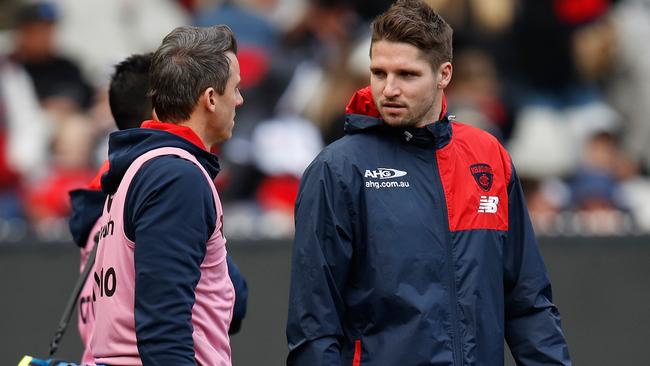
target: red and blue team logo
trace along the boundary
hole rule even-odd
[[[491,167],[487,164],[481,163],[477,163],[479,164],[474,164],[470,166],[470,171],[475,180],[481,189],[485,191],[489,191],[492,185],[493,181],[493,171]]]

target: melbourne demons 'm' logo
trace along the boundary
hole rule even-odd
[[[491,167],[487,164],[481,163],[477,163],[479,164],[474,164],[470,166],[470,171],[476,182],[483,191],[489,191],[492,185],[493,181],[493,172]]]

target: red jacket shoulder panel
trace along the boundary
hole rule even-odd
[[[452,141],[447,146],[437,151],[437,159],[446,200],[449,220],[449,227],[451,231],[482,229],[508,230],[508,197],[507,190],[511,175],[511,168],[509,155],[496,138],[488,133],[477,128],[459,123],[453,123]]]

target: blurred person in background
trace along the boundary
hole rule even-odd
[[[492,135],[473,127],[453,122],[447,111],[444,93],[452,78],[452,28],[436,13],[420,0],[400,0],[374,21],[370,57],[370,87],[355,93],[347,108],[346,136],[325,148],[304,173],[296,206],[296,231],[293,252],[287,331],[289,365],[504,364],[504,337],[518,365],[571,365],[557,307],[552,302],[551,287],[528,215],[519,181],[509,155]]]
[[[519,56],[515,65],[518,81],[513,87],[518,110],[509,146],[510,151],[517,162],[522,176],[554,176],[566,178],[578,168],[580,152],[589,135],[597,128],[615,126],[621,123],[620,115],[607,101],[603,92],[593,77],[594,71],[602,67],[609,51],[605,48],[594,53],[592,44],[583,33],[608,17],[611,5],[609,0],[554,0],[532,1],[521,1],[521,10],[515,19],[513,41],[513,46]]]
[[[0,54],[0,219],[25,219],[24,190],[25,186],[43,176],[48,162],[48,150],[50,134],[50,124],[40,108],[30,77],[22,67]]]
[[[111,110],[116,125],[119,130],[138,128],[143,121],[152,119],[153,109],[150,98],[147,94],[149,89],[149,71],[152,57],[151,53],[133,55],[116,65],[109,88],[109,94]],[[100,221],[99,220],[106,197],[101,190],[101,177],[109,168],[108,159],[86,189],[80,189],[69,192],[73,210],[70,220],[70,229],[74,240],[81,249],[81,267],[82,272],[95,243],[99,240]],[[89,280],[85,283],[78,300],[78,327],[82,342],[86,346],[82,359],[82,363],[89,363],[93,361],[92,353],[88,345],[94,324],[94,316],[92,294],[93,281]],[[228,255],[228,271],[235,290],[235,305],[229,331],[230,335],[238,332],[246,312],[248,291],[246,282],[232,258]]]
[[[67,192],[84,186],[94,177],[94,169],[91,158],[95,139],[92,127],[88,119],[80,115],[76,117],[68,117],[60,121],[56,126],[52,140],[51,161],[46,171],[46,175],[26,188],[26,214],[36,231],[46,237],[48,232],[54,229],[58,229],[69,214],[71,208]]]
[[[84,186],[92,176],[93,164],[92,155],[95,139],[95,132],[91,122],[84,113],[91,105],[94,91],[84,78],[79,67],[71,60],[59,54],[55,40],[55,31],[60,17],[59,10],[53,3],[47,2],[21,3],[16,10],[14,44],[13,50],[10,56],[12,61],[22,66],[28,73],[41,106],[53,123],[43,128],[48,134],[48,140],[44,144],[48,157],[46,166],[41,167],[39,176],[24,185],[25,211],[26,215],[37,232],[45,237],[54,229],[60,227],[60,223],[69,213],[70,206],[67,197],[67,191]]]
[[[100,1],[74,0],[48,0],[57,5],[60,14],[56,29],[57,43],[60,51],[74,58],[90,82],[97,87],[107,86],[113,66],[132,54],[149,52],[160,44],[160,40],[173,28],[190,24],[190,15],[177,0],[122,0]]]
[[[520,177],[522,188],[524,193],[530,216],[536,235],[556,235],[562,232],[563,228],[563,222],[567,219],[561,214],[570,208],[571,201],[571,193],[566,183],[559,179],[554,177]]]
[[[222,209],[213,181],[219,170],[218,160],[208,150],[231,137],[236,108],[243,103],[239,88],[239,67],[235,53],[237,49],[235,38],[227,26],[220,25],[207,28],[179,27],[167,35],[153,57],[150,73],[150,93],[157,120],[143,122],[141,128],[111,133],[109,144],[109,170],[102,178],[102,191],[109,195],[104,208],[94,277],[93,296],[96,318],[90,348],[97,363],[122,364],[128,363],[188,365],[193,364],[231,365],[228,333],[234,302],[234,291],[228,275]]]
[[[607,101],[622,115],[622,123],[614,141],[617,150],[616,159],[616,177],[621,187],[622,195],[635,223],[641,232],[650,232],[650,209],[646,203],[650,198],[650,180],[647,176],[650,172],[650,119],[650,90],[650,45],[647,41],[650,36],[650,3],[645,0],[627,0],[615,2],[607,16],[583,28],[574,39],[576,57],[582,66],[583,74],[603,91]]]
[[[340,106],[345,105],[349,94],[360,87],[357,75],[351,75],[347,62],[358,38],[366,36],[360,32],[361,20],[354,10],[353,3],[335,0],[310,0],[306,10],[294,27],[285,33],[283,44],[290,59],[296,60],[294,73],[289,84],[278,105],[279,111],[300,115],[318,126],[321,131],[325,132],[340,118]]]
[[[293,210],[301,173],[322,148],[323,135],[333,131],[337,135],[342,133],[342,118],[340,105],[345,103],[349,94],[365,84],[359,82],[357,75],[351,72],[350,57],[358,32],[359,20],[353,11],[352,4],[343,1],[313,0],[304,3],[304,12],[298,16],[295,24],[285,30],[276,56],[280,56],[283,67],[274,66],[271,71],[277,84],[282,88],[273,101],[273,108],[267,115],[257,119],[251,134],[251,157],[255,167],[263,174],[254,192],[257,204],[263,213],[275,214],[277,228],[282,226],[285,237],[293,235]]]
[[[56,117],[63,117],[81,112],[90,107],[93,98],[94,90],[85,79],[78,65],[70,59],[59,54],[55,40],[56,29],[60,15],[59,10],[54,3],[48,2],[23,3],[17,10],[14,49],[11,56],[14,61],[22,65],[27,71],[33,81],[37,95],[44,109]]]
[[[489,132],[503,142],[507,131],[509,122],[508,110],[501,99],[502,87],[497,72],[495,64],[488,54],[478,49],[465,49],[458,52],[455,56],[454,81],[450,86],[448,93],[449,108],[455,110],[458,115],[462,115],[464,122]]]
[[[592,52],[586,53],[585,57],[586,61],[599,52],[598,60],[605,58],[600,64],[606,67],[595,68],[599,79],[604,78],[603,83],[606,89],[608,98],[611,102],[623,115],[625,119],[624,128],[622,135],[622,148],[640,165],[646,176],[650,173],[650,104],[650,45],[647,41],[650,37],[650,6],[647,0],[627,0],[616,3],[609,19],[597,25],[588,35]],[[650,228],[650,220],[646,220],[646,225]]]
[[[613,131],[602,130],[593,133],[586,142],[584,146],[579,167],[569,180],[572,198],[572,203],[571,207],[576,213],[575,223],[578,227],[578,232],[586,232],[597,235],[613,235],[617,233],[631,233],[636,225],[631,214],[629,204],[634,198],[624,196],[623,185],[625,181],[635,174],[635,167],[620,149],[617,137]]]

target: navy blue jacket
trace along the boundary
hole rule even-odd
[[[205,247],[190,246],[186,243],[206,242],[214,230],[216,215],[212,192],[208,185],[198,185],[188,177],[194,177],[198,174],[194,164],[175,156],[163,156],[150,160],[136,173],[128,190],[125,208],[125,234],[131,240],[139,239],[134,256],[137,277],[135,300],[136,335],[143,364],[194,364],[192,326],[177,315],[186,312],[190,315],[194,300],[193,291],[198,281],[198,269],[205,254]],[[168,132],[152,129],[129,129],[111,134],[109,145],[109,170],[102,178],[102,192],[86,190],[71,191],[72,212],[70,227],[75,242],[81,246],[85,246],[92,227],[101,214],[106,194],[114,193],[127,169],[136,158],[148,151],[161,147],[177,147],[188,151],[194,155],[214,180],[219,171],[217,157],[185,139]],[[237,332],[245,315],[248,291],[246,281],[228,255],[228,271],[235,289],[235,304],[229,334]],[[169,329],[175,329],[173,338],[163,337],[175,345],[163,342],[141,344],[140,340],[156,338],[156,334],[164,330],[150,316],[148,305],[165,303],[170,306],[156,306],[156,318],[164,320]],[[161,200],[185,209],[161,216],[146,207],[153,200]],[[146,273],[151,265],[172,269],[169,273],[170,278],[156,278],[155,282],[147,283],[147,276],[139,276],[138,273]],[[180,301],[166,302],[162,294],[169,293],[164,286],[176,286],[189,290],[170,292],[187,294]],[[187,253],[187,257],[197,261],[181,268],[185,262],[169,260],[174,256],[164,255],[167,251]],[[193,190],[192,202],[172,203],[180,196],[173,193],[180,189]],[[137,232],[135,223],[136,217],[139,222],[156,221],[158,225],[142,225],[156,229]],[[185,230],[178,230],[179,223],[185,223]]]
[[[519,365],[571,365],[568,350],[560,325],[560,315],[552,302],[551,287],[527,212],[520,184],[507,153],[491,135],[477,129],[450,121],[448,117],[420,129],[391,128],[375,117],[348,113],[346,120],[346,136],[325,148],[304,173],[296,205],[296,231],[293,251],[287,333],[289,352],[287,364],[312,366],[325,365],[503,365],[505,339]]]

